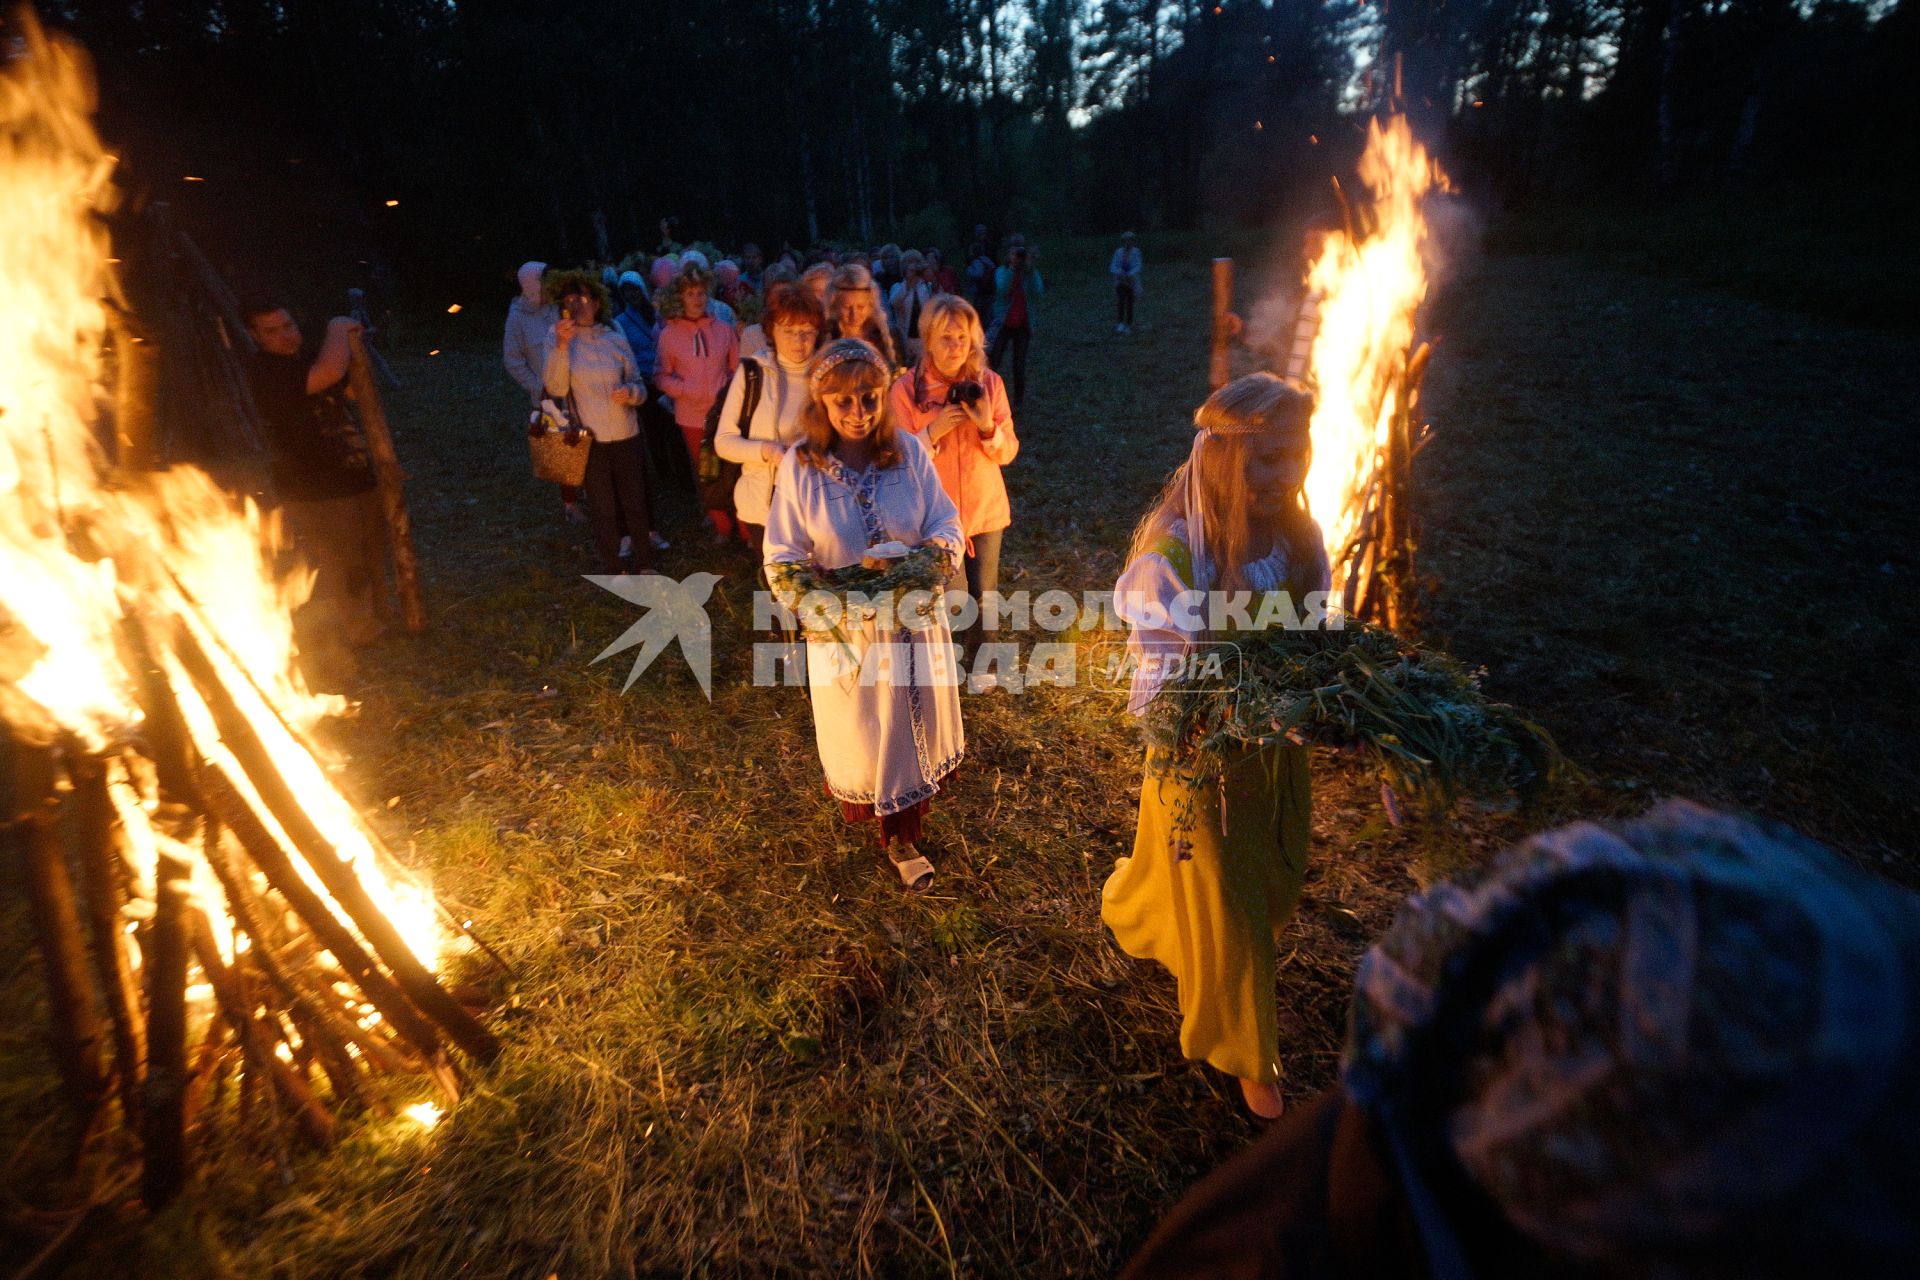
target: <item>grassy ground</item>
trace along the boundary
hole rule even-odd
[[[1172,981],[1118,952],[1098,922],[1098,886],[1130,841],[1139,752],[1112,696],[1083,688],[969,700],[966,771],[938,804],[929,849],[942,871],[934,894],[909,899],[822,793],[804,692],[749,687],[749,564],[708,547],[677,508],[665,571],[720,570],[712,705],[670,653],[625,696],[626,658],[588,662],[632,620],[629,607],[585,582],[587,547],[526,470],[490,332],[409,334],[395,360],[409,387],[394,403],[432,590],[433,632],[374,654],[358,718],[340,727],[349,788],[518,970],[492,982],[507,1053],[430,1136],[401,1121],[365,1121],[337,1154],[278,1173],[249,1159],[224,1163],[158,1224],[108,1234],[77,1274],[285,1276],[1060,1275],[1110,1273],[1187,1185],[1254,1134],[1231,1081],[1179,1059]],[[1886,333],[1845,329],[1686,285],[1548,258],[1503,258],[1454,283],[1433,316],[1445,338],[1429,391],[1439,440],[1421,459],[1434,628],[1463,658],[1488,664],[1490,687],[1545,720],[1596,780],[1526,819],[1484,817],[1417,834],[1387,828],[1366,778],[1338,759],[1316,760],[1315,862],[1278,971],[1287,1090],[1297,1099],[1333,1079],[1353,962],[1420,877],[1573,813],[1630,813],[1668,791],[1729,800],[1783,816],[1900,875],[1913,789],[1913,531],[1898,516],[1913,467],[1911,354]],[[1204,262],[1155,265],[1135,335],[1110,335],[1100,263],[1055,253],[1037,341],[1005,563],[1017,588],[1109,586],[1133,519],[1186,446],[1185,418],[1204,393]],[[7,974],[8,1057],[33,1057],[31,966]],[[0,1099],[10,1123],[42,1103],[46,1087],[16,1069]]]

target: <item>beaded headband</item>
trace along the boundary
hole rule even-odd
[[[853,361],[859,361],[870,364],[884,372],[885,367],[878,351],[867,343],[855,340],[845,345],[837,345],[818,358],[809,374],[809,390],[816,392],[827,373],[843,364]]]
[[[1293,405],[1278,406],[1275,412],[1253,422],[1234,422],[1213,426],[1204,425],[1195,420],[1196,435],[1207,437],[1238,437],[1270,433],[1297,433],[1310,429],[1312,401],[1307,400]]]

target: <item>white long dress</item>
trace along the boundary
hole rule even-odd
[[[957,669],[945,612],[937,608],[919,620],[898,619],[884,630],[874,620],[842,621],[839,635],[808,633],[808,674],[816,738],[829,792],[843,802],[872,806],[877,815],[897,814],[934,795],[965,754]],[[809,564],[828,571],[860,563],[868,547],[895,540],[910,547],[932,543],[958,556],[963,546],[958,511],[940,484],[928,451],[914,435],[898,432],[899,463],[853,472],[835,457],[819,468],[802,461],[802,449],[790,449],[780,464],[764,534],[765,564]]]

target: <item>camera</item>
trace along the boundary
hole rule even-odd
[[[945,404],[949,406],[968,407],[980,400],[985,393],[984,387],[979,381],[963,380],[952,383],[949,387]]]

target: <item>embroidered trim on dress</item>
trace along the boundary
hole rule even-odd
[[[829,778],[825,780],[828,791],[836,800],[871,806],[879,817],[903,811],[939,793],[939,783],[957,768],[964,758],[963,749],[941,763],[932,773],[931,779],[896,797],[883,807],[876,799],[874,792],[858,792],[835,786]]]
[[[889,540],[872,501],[880,478],[880,468],[869,466],[856,476],[841,459],[829,453],[825,459],[827,473],[847,487],[859,503],[869,547]]]

